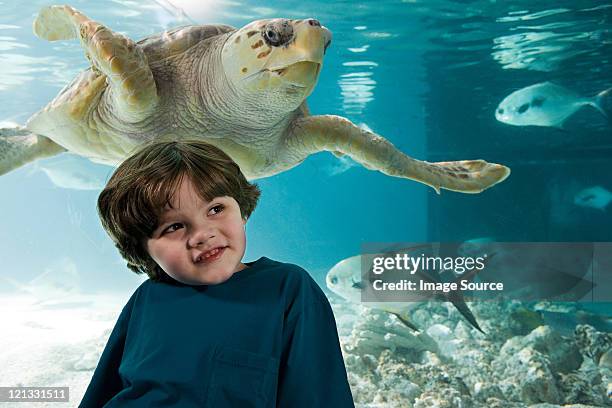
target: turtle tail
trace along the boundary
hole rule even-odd
[[[44,136],[33,133],[27,129],[18,126],[0,128],[0,176],[38,159],[55,155],[66,151],[66,149]]]

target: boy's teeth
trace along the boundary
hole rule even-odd
[[[206,257],[209,257],[215,254],[219,251],[219,249],[215,249],[205,254]]]
[[[197,258],[197,262],[199,262],[203,259],[208,258],[215,255],[216,254],[222,249],[225,247],[219,247],[201,255]]]

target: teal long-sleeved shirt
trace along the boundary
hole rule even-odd
[[[254,408],[273,407],[310,408],[325,407],[342,408],[354,406],[340,347],[335,320],[329,302],[321,289],[305,270],[296,265],[279,262],[262,257],[220,284],[212,285],[188,285],[177,282],[166,283],[147,280],[139,286],[124,307],[112,331],[79,408],[120,407],[166,407]]]

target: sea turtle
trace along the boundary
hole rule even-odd
[[[478,160],[430,163],[409,158],[383,137],[359,127],[343,117],[330,115],[310,116],[305,100],[317,82],[325,51],[331,42],[331,32],[313,18],[294,20],[280,18],[254,21],[239,29],[226,25],[196,25],[180,27],[135,42],[95,21],[69,6],[50,6],[42,9],[33,23],[34,34],[49,41],[79,39],[91,66],[81,73],[44,108],[30,118],[24,128],[1,129],[0,134],[0,175],[37,159],[67,151],[86,157],[95,162],[116,166],[143,142],[160,137],[199,137],[222,149],[234,159],[249,179],[271,176],[296,166],[311,154],[326,150],[338,156],[347,155],[367,168],[393,176],[415,180],[431,186],[439,193],[440,188],[469,193],[477,193],[505,179],[511,173],[507,167]]]

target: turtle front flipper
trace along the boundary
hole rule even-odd
[[[21,127],[16,128],[4,128],[0,129],[0,176],[37,159],[52,156],[67,150],[47,137],[35,134]]]
[[[93,68],[107,77],[111,87],[109,96],[114,115],[126,122],[136,123],[146,118],[157,104],[158,100],[156,85],[145,54],[141,48],[132,40],[118,33],[112,31],[103,25],[90,19],[70,6],[50,6],[42,9],[35,20],[33,26],[34,33],[39,37],[51,41],[73,39],[78,38]]]
[[[280,154],[280,160],[294,160],[298,163],[311,154],[321,151],[342,152],[369,169],[376,170],[391,176],[412,179],[432,187],[439,193],[441,188],[466,193],[478,193],[504,180],[510,173],[510,168],[481,160],[471,160],[431,163],[414,159],[401,152],[386,139],[372,132],[362,129],[343,117],[330,115],[304,117],[296,121],[292,131],[284,141]]]

